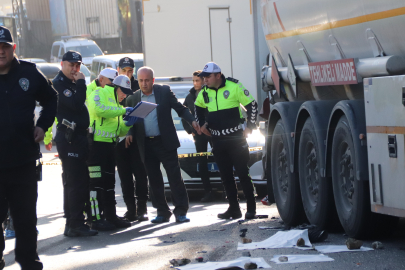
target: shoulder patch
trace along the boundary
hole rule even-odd
[[[249,91],[245,89],[244,92],[245,95],[248,96],[250,95]]]
[[[237,83],[240,81],[231,77],[227,77],[229,78],[226,78],[226,80],[236,83]]]

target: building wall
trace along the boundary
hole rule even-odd
[[[255,54],[253,8],[248,0],[173,0],[169,1],[163,0],[144,0],[144,48],[146,63],[154,69],[157,76],[191,76],[192,72],[203,68],[206,63],[211,61],[210,28],[209,9],[216,7],[229,7],[231,21],[230,25],[232,54],[232,61],[233,77],[241,81],[244,86],[256,97],[258,92],[257,81],[257,72]]]

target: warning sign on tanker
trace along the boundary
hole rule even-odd
[[[313,86],[339,85],[353,84],[357,84],[358,82],[357,76],[354,59],[344,59],[340,60],[336,60],[321,62],[317,62],[309,63],[309,68],[311,80]]]

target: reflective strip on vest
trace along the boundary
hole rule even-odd
[[[102,176],[101,172],[91,172],[93,173],[89,173],[90,178],[101,178]]]
[[[101,167],[99,166],[90,166],[88,168],[90,173],[91,172],[100,172],[101,171]]]

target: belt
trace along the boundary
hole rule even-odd
[[[156,140],[161,139],[161,138],[160,134],[159,136],[153,136],[145,137],[145,139],[150,140]]]

